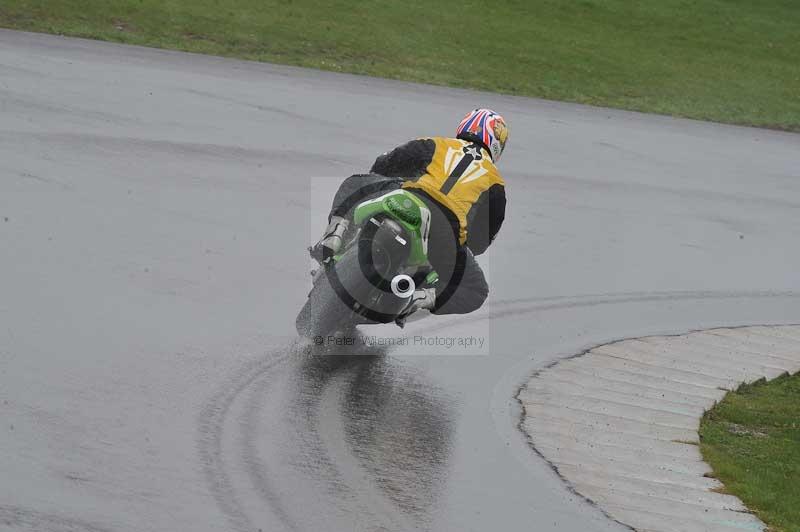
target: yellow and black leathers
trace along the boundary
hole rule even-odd
[[[504,181],[492,161],[489,153],[482,145],[461,139],[440,137],[415,139],[377,158],[370,171],[383,176],[401,178],[405,180],[401,187],[426,196],[443,207],[453,228],[457,235],[459,244],[468,246],[475,255],[483,253],[489,246],[499,231],[504,219],[506,202]]]
[[[413,140],[377,158],[369,173],[352,175],[341,184],[333,200],[329,220],[334,216],[346,217],[359,202],[402,187],[417,195],[424,201],[431,213],[428,253],[429,262],[439,275],[439,281],[436,286],[436,302],[432,312],[436,314],[464,314],[478,309],[488,297],[489,288],[483,272],[474,256],[485,252],[497,234],[504,220],[506,203],[504,182],[491,160],[489,152],[479,144],[466,140],[436,137]]]

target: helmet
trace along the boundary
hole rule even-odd
[[[508,129],[505,121],[502,116],[489,109],[475,109],[466,115],[457,128],[457,138],[478,143],[485,147],[490,154],[494,163],[498,161],[504,149],[508,135]]]

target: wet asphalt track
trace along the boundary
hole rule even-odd
[[[15,530],[167,531],[180,530],[617,530],[622,529],[571,493],[531,449],[519,431],[515,392],[531,372],[559,358],[617,338],[714,326],[800,322],[800,136],[788,134],[83,41],[0,31],[0,528]],[[483,260],[493,288],[489,305],[464,319],[435,318],[413,323],[404,331],[410,339],[484,338],[483,348],[423,346],[316,348],[295,338],[292,323],[310,285],[304,247],[322,225],[326,199],[343,176],[368,168],[375,155],[411,137],[448,133],[462,113],[478,104],[494,107],[508,117],[513,134],[501,168],[508,182],[509,214],[501,235]],[[361,334],[395,338],[400,329],[372,327]]]

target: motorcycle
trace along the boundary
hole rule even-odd
[[[399,189],[359,203],[353,211],[350,227],[345,235],[343,246],[338,254],[324,259],[318,269],[312,273],[313,285],[306,302],[296,318],[296,329],[301,336],[312,338],[326,337],[331,334],[352,331],[356,325],[394,322],[403,327],[404,313],[416,289],[434,286],[439,276],[429,263],[427,255],[431,213],[423,201],[409,191]]]

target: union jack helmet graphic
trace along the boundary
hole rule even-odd
[[[457,138],[482,144],[490,153],[494,164],[498,161],[504,149],[508,135],[508,129],[505,121],[502,116],[489,109],[481,108],[472,111],[466,115],[457,128]]]

